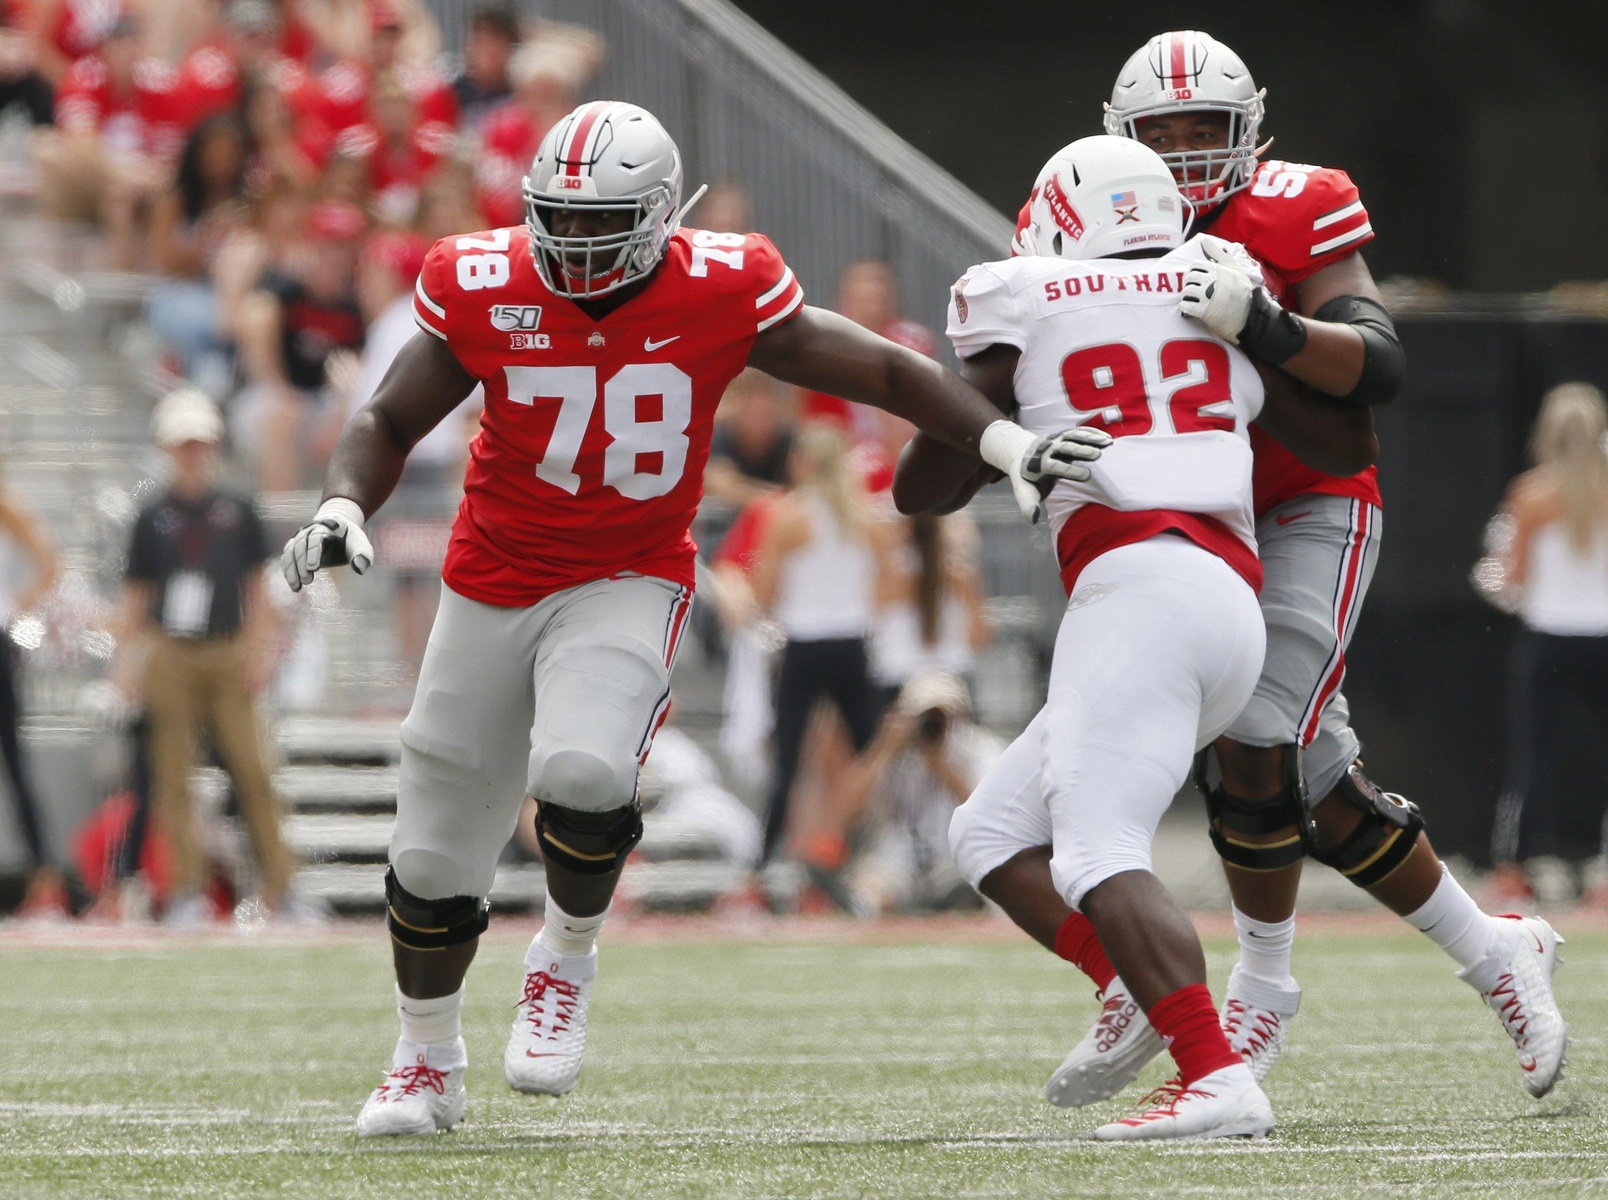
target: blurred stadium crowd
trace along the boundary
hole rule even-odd
[[[0,106],[26,106],[38,209],[60,222],[91,223],[100,267],[145,277],[143,312],[171,387],[153,415],[152,440],[168,457],[166,488],[146,502],[129,540],[110,695],[132,732],[125,783],[57,852],[17,734],[22,714],[10,704],[5,757],[32,866],[17,914],[204,924],[229,913],[317,921],[329,910],[316,893],[299,887],[259,735],[276,697],[305,690],[292,655],[295,618],[272,569],[277,529],[218,479],[268,498],[316,486],[339,428],[369,398],[413,328],[408,299],[428,245],[444,235],[523,221],[519,182],[545,130],[577,101],[608,49],[592,31],[524,18],[495,0],[470,14],[461,59],[445,67],[440,32],[420,0],[164,0],[140,5],[38,0],[12,9],[0,34]],[[914,430],[895,418],[824,395],[799,395],[749,371],[727,393],[708,470],[704,642],[726,665],[717,748],[669,730],[643,787],[662,824],[705,834],[739,871],[722,902],[741,907],[833,907],[859,913],[976,905],[949,863],[947,817],[1003,747],[973,719],[969,677],[990,631],[968,517],[899,519],[885,499],[897,453]],[[418,446],[377,530],[378,555],[389,574],[396,656],[411,667],[422,657],[452,513],[477,419],[472,402]],[[892,270],[865,260],[843,271],[833,306],[863,325],[932,355],[934,333],[901,316]],[[190,784],[198,747],[228,774],[229,803],[249,833],[248,879],[219,878]],[[30,584],[10,595],[12,617],[34,611],[56,572],[48,534],[17,504],[6,515]],[[692,223],[719,232],[754,228],[744,185],[724,179],[702,201]]]
[[[304,519],[294,495],[317,485],[336,436],[414,332],[409,299],[426,250],[437,237],[523,221],[519,182],[544,132],[582,97],[611,48],[592,30],[526,19],[501,0],[471,10],[457,59],[442,55],[443,36],[421,0],[16,0],[0,18],[0,109],[20,106],[29,120],[30,195],[37,212],[64,226],[89,224],[98,267],[139,277],[143,323],[157,342],[165,386],[150,431],[168,466],[122,543],[122,603],[99,622],[116,639],[105,702],[127,734],[127,765],[111,795],[82,822],[48,812],[20,737],[19,635],[57,579],[50,536],[18,496],[0,504],[7,549],[0,646],[0,749],[29,862],[17,916],[204,924],[228,918],[321,921],[330,911],[320,891],[301,886],[263,731],[277,711],[318,708],[319,654],[273,564],[283,532],[273,518]],[[970,516],[899,518],[885,498],[896,457],[913,430],[895,417],[746,373],[726,393],[707,472],[700,646],[716,665],[718,722],[702,736],[674,724],[661,735],[643,781],[651,838],[727,864],[719,887],[691,889],[699,906],[882,913],[978,906],[949,859],[947,819],[1004,747],[976,716],[978,657],[993,637],[978,528]],[[402,688],[374,714],[394,723],[430,628],[441,561],[477,419],[473,400],[418,445],[375,530]],[[847,266],[826,302],[865,327],[931,355],[935,333],[904,316],[890,265],[868,259]],[[191,771],[209,760],[223,767],[248,846],[244,873],[220,871]],[[756,228],[743,180],[717,179],[689,222],[717,232]],[[1508,812],[1508,887],[1524,893],[1517,862],[1554,845]],[[510,855],[537,856],[527,814]],[[1584,823],[1600,829],[1600,801]]]

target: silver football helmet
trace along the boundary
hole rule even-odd
[[[686,209],[681,206],[683,175],[678,147],[656,118],[640,106],[616,101],[596,101],[583,104],[559,120],[543,139],[522,186],[536,268],[545,284],[558,295],[578,299],[602,296],[652,271],[658,264]],[[624,216],[620,230],[589,236],[562,236],[553,230],[556,215],[577,210]]]
[[[1225,112],[1229,117],[1228,145],[1221,149],[1171,152],[1161,155],[1177,177],[1182,192],[1198,213],[1210,209],[1251,183],[1262,147],[1257,141],[1264,110],[1265,89],[1258,90],[1245,64],[1233,50],[1204,32],[1189,30],[1159,34],[1133,55],[1122,68],[1103,113],[1106,133],[1137,139],[1137,124],[1146,117],[1175,112]]]

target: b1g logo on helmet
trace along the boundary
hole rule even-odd
[[[538,328],[542,312],[542,306],[495,305],[490,310],[490,321],[495,329],[506,332],[520,331],[524,332],[533,331]]]

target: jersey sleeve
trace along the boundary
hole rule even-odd
[[[424,332],[445,341],[447,337],[447,305],[451,295],[449,288],[453,272],[451,239],[441,239],[433,245],[427,255],[416,284],[413,299],[413,313],[415,321]]]
[[[1306,168],[1277,162],[1264,165],[1244,200],[1257,205],[1256,236],[1242,238],[1252,253],[1272,266],[1283,278],[1294,284],[1354,253],[1373,239],[1374,233],[1357,187],[1344,171],[1322,167]]]
[[[748,270],[752,271],[758,290],[754,300],[755,335],[793,318],[803,306],[804,293],[793,272],[774,245],[764,235],[750,234],[747,239]]]
[[[946,331],[960,358],[971,358],[993,345],[1002,344],[1024,349],[1027,341],[1021,306],[1009,283],[991,263],[973,267],[952,286]]]

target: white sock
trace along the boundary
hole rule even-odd
[[[454,1041],[461,1036],[461,1012],[464,995],[464,984],[457,991],[447,996],[427,999],[417,999],[406,996],[399,987],[395,990],[403,1040],[423,1044]]]
[[[550,897],[545,901],[544,926],[533,941],[527,960],[540,956],[540,947],[549,953],[564,956],[584,956],[591,953],[598,933],[607,915],[607,909],[593,916],[578,917],[565,913]]]
[[[1278,923],[1263,922],[1249,917],[1235,907],[1231,910],[1240,948],[1240,966],[1246,973],[1279,985],[1293,985],[1290,969],[1295,927],[1295,916]]]
[[[1441,880],[1427,902],[1403,919],[1431,939],[1463,968],[1473,967],[1489,955],[1500,927],[1498,919],[1485,914],[1443,865]]]

